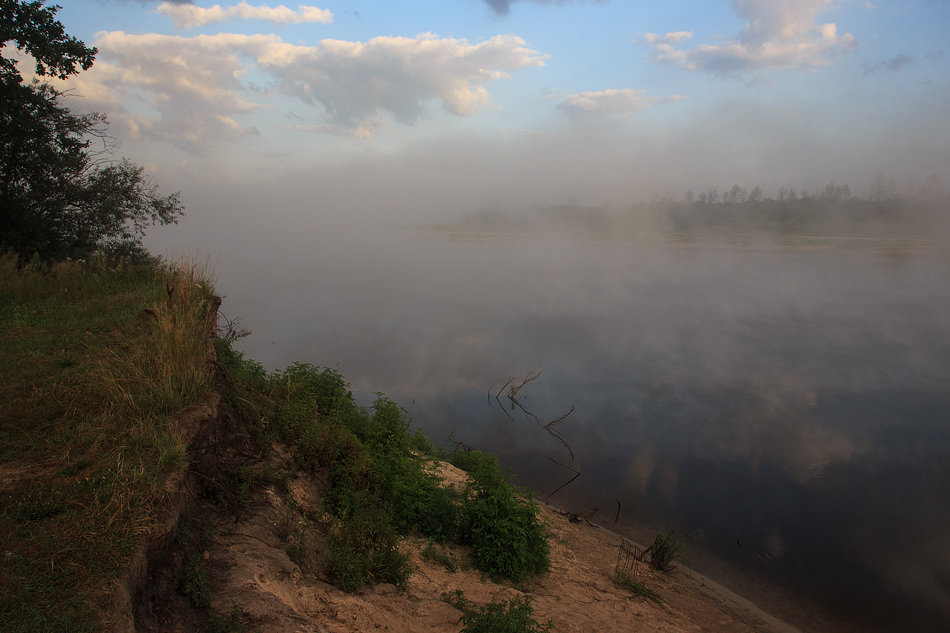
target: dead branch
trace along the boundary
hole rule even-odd
[[[553,426],[561,422],[574,412],[575,409],[572,403],[570,410],[564,414],[560,417],[551,421],[544,425],[544,428],[549,429]]]
[[[512,404],[511,408],[513,411],[516,405],[523,413],[527,417],[540,425],[540,418],[532,412],[527,409],[521,402],[516,399],[509,396]]]
[[[573,467],[562,463],[551,457],[548,458],[556,464],[576,474],[561,485],[548,495],[549,500],[552,497],[559,491],[571,483],[575,480],[581,475],[580,471]]]
[[[511,376],[499,389],[495,396],[497,401],[499,397],[505,389],[507,387],[515,380],[515,376]]]
[[[539,370],[535,372],[529,372],[522,381],[517,387],[512,387],[508,395],[509,398],[513,400],[515,399],[519,391],[527,384],[537,379],[541,374],[544,370]]]
[[[548,433],[557,439],[568,451],[572,461],[573,461],[574,457],[574,453],[570,446],[565,439],[556,429],[552,428],[547,428]]]

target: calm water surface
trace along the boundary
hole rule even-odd
[[[255,333],[241,344],[250,356],[275,369],[295,360],[340,368],[364,403],[380,390],[402,404],[436,443],[448,437],[495,452],[541,499],[578,511],[600,509],[594,521],[644,540],[666,525],[691,534],[691,564],[807,630],[950,631],[950,259],[946,255],[655,247],[548,236],[462,240],[422,233],[337,229],[315,238],[283,236],[265,251],[277,254],[266,265],[235,250],[218,275],[227,316],[238,315]],[[492,396],[512,375],[520,379],[537,369],[543,374],[521,390],[518,400],[536,419]],[[574,409],[557,427],[573,454],[541,426]],[[554,493],[574,473],[553,460],[582,473],[573,483]]]

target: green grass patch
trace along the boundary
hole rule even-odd
[[[214,309],[213,289],[202,270],[185,264],[139,266],[109,263],[101,260],[18,267],[14,256],[0,257],[0,423],[0,553],[0,620],[9,631],[97,631],[109,602],[110,584],[117,578],[150,525],[151,513],[171,469],[184,465],[186,457],[175,422],[177,413],[210,390],[212,377],[206,352]]]

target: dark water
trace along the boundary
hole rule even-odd
[[[666,248],[550,237],[461,240],[418,233],[339,230],[305,238],[282,237],[279,256],[265,266],[236,252],[218,274],[226,314],[236,314],[256,332],[242,343],[249,355],[274,369],[296,359],[340,368],[366,403],[379,390],[399,401],[436,443],[448,437],[495,452],[542,499],[580,511],[600,508],[595,521],[646,540],[660,527],[672,526],[690,535],[691,564],[807,630],[948,631],[950,623],[950,257],[938,254]],[[519,392],[517,401],[537,418],[493,395],[512,375],[520,379],[535,369],[543,373]],[[541,427],[574,408],[556,428],[574,453]],[[549,496],[575,472],[582,473],[574,482]]]

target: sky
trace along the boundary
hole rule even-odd
[[[861,195],[881,173],[910,191],[932,173],[950,190],[950,59],[945,32],[950,22],[950,2],[943,0],[672,0],[665,2],[570,0],[311,1],[318,4],[266,1],[61,0],[58,16],[68,31],[99,50],[94,67],[67,82],[71,107],[107,113],[118,153],[144,165],[165,191],[181,190],[185,206],[200,213],[227,199],[239,217],[261,209],[295,208],[303,220],[442,220],[475,210],[577,202],[616,205],[736,184],[770,194],[781,186],[815,191],[832,180]]]

